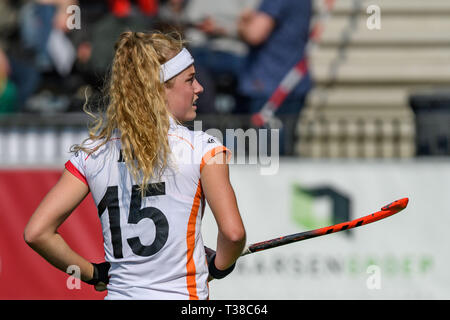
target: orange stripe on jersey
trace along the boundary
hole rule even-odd
[[[188,223],[186,239],[187,245],[187,261],[186,265],[187,273],[187,286],[190,300],[198,300],[196,278],[196,268],[194,259],[194,255],[196,230],[196,223],[200,205],[202,194],[201,182],[199,180],[191,211]]]
[[[194,147],[191,142],[190,142],[186,139],[177,135],[173,134],[168,134],[169,136],[173,136],[178,138],[189,144],[192,150],[194,150]]]
[[[224,146],[219,146],[213,149],[212,149],[204,155],[201,161],[200,168],[200,173],[206,164],[206,163],[217,154],[221,152],[228,152],[229,154],[227,161],[229,161],[231,154],[231,152]]]

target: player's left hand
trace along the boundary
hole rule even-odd
[[[102,291],[106,290],[107,287],[106,287],[109,282],[109,277],[108,273],[110,268],[110,263],[108,262],[101,262],[103,263],[95,264],[97,263],[92,263],[94,270],[92,279],[88,281],[84,281],[87,283],[93,285],[96,291]]]

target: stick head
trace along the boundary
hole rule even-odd
[[[382,211],[393,211],[398,212],[404,209],[407,205],[409,201],[409,199],[407,198],[403,198],[398,200],[397,200],[381,208]]]

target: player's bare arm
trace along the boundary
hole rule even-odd
[[[43,257],[51,264],[65,273],[69,265],[77,265],[80,269],[82,281],[91,280],[93,273],[93,265],[71,249],[58,232],[60,225],[69,217],[72,212],[81,202],[86,197],[89,192],[89,187],[66,170],[64,170],[63,174],[58,182],[49,192],[42,201],[30,219],[24,231],[24,239],[26,243]]]
[[[246,237],[245,229],[239,211],[234,191],[230,183],[229,176],[229,169],[226,160],[226,154],[222,152],[210,159],[202,170],[201,179],[202,186],[205,196],[212,211],[218,226],[218,233],[215,265],[219,270],[224,270],[233,265],[240,255],[245,245]]]

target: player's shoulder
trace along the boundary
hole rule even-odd
[[[120,138],[118,135],[114,135],[106,140],[106,138],[102,139],[87,139],[82,143],[83,149],[78,151],[83,155],[85,160],[96,157],[97,157],[105,152],[103,151],[120,148]]]
[[[195,139],[194,132],[183,125],[171,123],[171,125],[168,134],[169,141],[173,142],[174,143],[179,143],[183,145],[189,146],[191,149],[195,149],[194,145],[195,141]]]
[[[222,145],[221,141],[212,135],[204,131],[200,130],[193,130],[189,128],[179,124],[175,124],[171,121],[171,126],[169,132],[169,139],[173,141],[187,145],[196,152],[200,152],[209,146],[218,145]]]
[[[216,137],[204,131],[193,131],[194,145],[198,149],[202,150],[209,147],[210,146],[212,147],[218,145],[222,145],[222,142]]]

